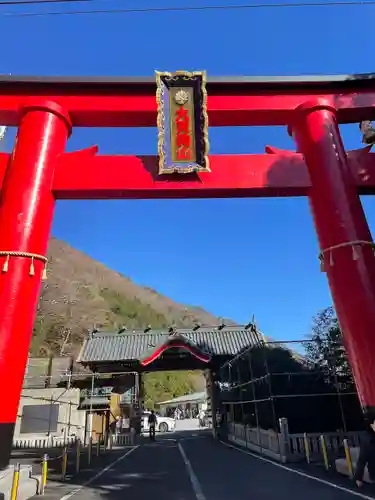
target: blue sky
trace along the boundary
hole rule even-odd
[[[149,285],[177,301],[202,306],[216,315],[229,317],[241,323],[248,321],[254,313],[263,332],[277,339],[303,338],[309,331],[312,315],[332,303],[325,275],[319,272],[318,246],[306,199],[268,199],[238,200],[219,200],[66,202],[57,202],[53,234],[141,284]],[[31,17],[4,16],[5,12],[23,12],[126,8],[138,7],[231,4],[230,0],[98,0],[88,3],[63,6],[13,7],[0,6],[0,27],[3,43],[0,71],[4,73],[50,75],[153,75],[154,70],[205,69],[209,75],[287,75],[372,72],[373,23],[375,6],[361,6],[238,10]],[[156,129],[76,129],[68,144],[71,151],[98,143],[102,154],[156,154]],[[266,144],[287,148],[294,148],[284,128],[245,128],[210,128],[211,153],[261,153]],[[361,147],[357,126],[345,126],[342,133],[347,148]],[[373,198],[368,196],[364,202],[370,226],[375,227],[375,210]]]

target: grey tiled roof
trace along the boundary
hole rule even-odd
[[[81,363],[134,360],[138,360],[152,349],[168,340],[172,334],[165,330],[152,330],[148,332],[138,331],[121,333],[111,332],[104,333],[100,332],[94,333],[85,341],[77,360]],[[263,336],[241,326],[231,326],[220,329],[213,327],[199,329],[195,331],[188,329],[176,329],[175,335],[184,337],[198,346],[201,350],[210,355],[232,356],[251,346],[263,341]]]
[[[203,401],[207,400],[207,393],[208,392],[204,391],[202,392],[198,392],[181,396],[173,399],[160,402],[156,403],[159,405],[163,405],[177,403],[194,402],[199,401]]]

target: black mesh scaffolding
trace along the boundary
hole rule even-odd
[[[325,346],[319,343],[307,341],[266,342],[261,343],[248,349],[221,366],[218,377],[221,411],[228,423],[239,423],[252,427],[279,432],[280,418],[287,418],[290,432],[345,432],[362,429],[363,424],[362,413],[344,348],[341,344]],[[319,357],[316,352],[324,353]]]

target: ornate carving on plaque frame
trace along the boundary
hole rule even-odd
[[[209,149],[208,132],[207,98],[206,83],[206,72],[195,72],[177,71],[173,73],[156,71],[156,78],[157,90],[156,97],[158,110],[157,115],[158,139],[159,174],[176,173],[210,172],[208,153]]]

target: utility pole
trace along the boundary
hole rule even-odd
[[[62,356],[64,355],[64,351],[69,339],[71,334],[71,329],[69,325],[67,329],[66,327],[66,334],[62,345],[60,351],[60,356]],[[69,324],[71,324],[72,314],[72,309],[71,304],[72,306],[72,301],[69,300],[68,305],[68,312]]]

